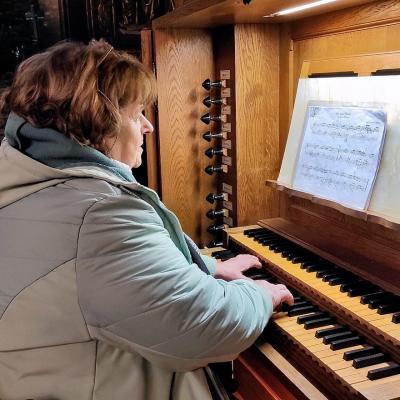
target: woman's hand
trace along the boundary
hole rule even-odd
[[[224,262],[218,262],[216,267],[216,271],[214,275],[215,278],[223,279],[227,281],[238,279],[249,279],[242,273],[253,267],[261,268],[261,263],[257,257],[252,255],[246,254],[241,254]]]
[[[256,280],[255,283],[260,286],[272,297],[273,309],[276,310],[284,303],[291,305],[295,304],[294,303],[293,295],[290,292],[285,285],[281,284],[272,284],[264,280]]]
[[[216,278],[223,279],[227,281],[238,279],[251,279],[242,274],[242,273],[253,267],[260,268],[262,267],[261,263],[257,257],[249,254],[241,254],[224,262],[218,262],[214,276]],[[294,301],[293,296],[284,284],[272,284],[264,280],[254,280],[253,282],[264,289],[272,298],[273,308],[275,310],[285,303],[293,305]]]

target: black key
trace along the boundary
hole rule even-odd
[[[340,286],[340,291],[344,293],[344,292],[348,292],[350,289],[359,287],[363,287],[364,283],[364,281],[359,281],[351,282],[352,281],[344,283]]]
[[[285,242],[274,242],[276,243],[272,243],[269,245],[269,249],[273,251],[276,249],[282,248],[283,245],[287,245],[286,244]]]
[[[305,268],[307,272],[313,272],[325,270],[327,269],[327,265],[323,263],[315,263],[317,264],[312,264],[308,266]]]
[[[255,274],[251,276],[251,279],[256,280],[264,280],[269,281],[272,277],[272,276],[268,274],[258,273],[260,274]]]
[[[329,285],[332,286],[340,285],[345,283],[348,282],[349,278],[345,276],[337,276],[339,277],[334,277],[328,280]]]
[[[361,287],[353,288],[349,289],[348,293],[347,293],[349,297],[354,297],[369,294],[373,293],[376,291],[376,287],[372,286],[364,286],[366,287]]]
[[[281,256],[282,254],[282,257],[290,259],[296,256],[296,251],[292,249],[288,249],[283,251],[282,250]]]
[[[396,323],[400,323],[400,312],[395,312],[397,313],[393,314],[392,318],[392,322],[398,324]]]
[[[267,273],[267,272],[261,269],[254,267],[252,267],[242,273],[247,277],[253,278],[253,276],[257,276],[261,274],[266,275],[271,275]]]
[[[291,260],[294,263],[302,263],[308,260],[310,260],[310,254],[303,252],[302,252],[294,255]]]
[[[288,311],[288,317],[301,315],[303,314],[307,314],[318,310],[318,308],[314,305],[308,305],[310,306],[295,307]]]
[[[280,308],[280,312],[288,312],[290,310],[291,306],[289,304],[285,303],[284,303],[282,304],[281,304]]]
[[[304,298],[299,295],[293,295],[294,300],[295,304],[296,302],[304,300]]]
[[[319,260],[311,259],[310,260],[302,262],[301,263],[300,269],[304,269],[310,265],[316,264],[318,261]]]
[[[252,229],[248,229],[243,231],[244,235],[251,237],[252,236],[257,233],[259,233],[263,231],[266,232],[270,232],[267,229],[263,228],[254,228]]]
[[[264,239],[277,239],[276,235],[271,233],[266,233],[268,234],[262,234],[256,235],[252,238],[256,241],[259,242]]]
[[[316,331],[315,336],[317,338],[321,338],[328,335],[340,333],[348,331],[348,328],[345,327],[340,325],[336,325],[335,327],[322,329]]]
[[[326,263],[324,261],[320,261],[314,260],[315,261],[305,262],[301,263],[301,264],[300,268],[303,269],[316,268],[324,266],[326,267]]]
[[[283,245],[278,245],[274,246],[273,252],[274,251],[276,253],[280,253],[285,250],[290,249],[291,245],[285,244],[281,244]]]
[[[393,298],[393,296],[389,294],[388,294],[379,298],[373,299],[369,301],[368,306],[371,309],[375,309],[382,305],[390,303]]]
[[[275,278],[268,274],[258,274],[260,275],[255,275],[251,278],[254,280],[264,280],[270,282],[268,283],[272,283],[273,279]]]
[[[338,278],[341,276],[336,272],[327,272],[327,273],[322,275],[322,281],[327,282],[332,278]]]
[[[333,350],[337,350],[342,349],[360,344],[362,344],[364,340],[361,337],[357,336],[353,336],[351,337],[337,340],[333,341],[330,345],[330,349]]]
[[[299,324],[303,324],[308,321],[315,319],[318,319],[328,315],[324,312],[314,312],[316,313],[311,313],[306,315],[302,315],[297,318],[297,323]]]
[[[356,358],[354,359],[352,364],[355,369],[356,367],[356,369],[365,367],[378,364],[387,361],[389,357],[386,354],[382,353],[378,353],[372,355]]]
[[[353,337],[354,337],[354,333],[350,331],[347,331],[343,332],[334,334],[330,334],[323,337],[323,343],[326,344],[330,344],[333,342],[348,338]]]
[[[400,373],[400,365],[395,363],[392,365],[368,371],[367,377],[371,380],[375,380],[395,375]]]
[[[400,303],[390,303],[392,304],[379,305],[377,310],[378,314],[383,315],[391,313],[400,311]]]
[[[318,278],[323,278],[324,276],[328,274],[333,274],[332,269],[323,269],[325,270],[321,270],[317,271],[316,276]]]
[[[299,301],[295,301],[293,306],[290,307],[294,308],[298,308],[299,307],[311,305],[309,301],[303,300]]]
[[[232,253],[233,254],[231,250],[218,250],[220,251],[215,251],[211,253],[211,256],[214,257],[218,257],[228,252],[228,253]]]
[[[374,293],[367,294],[362,296],[360,300],[360,303],[363,304],[368,304],[370,300],[377,299],[375,298],[379,298],[383,295],[387,293],[382,290],[379,290]]]
[[[343,359],[347,361],[353,360],[360,357],[365,357],[374,354],[379,353],[379,349],[375,348],[371,346],[368,346],[361,349],[352,350],[344,352]]]
[[[335,321],[335,317],[329,316],[326,317],[312,320],[304,323],[304,328],[307,329],[311,329],[326,326],[333,324]]]
[[[278,243],[283,243],[283,240],[278,239],[274,238],[264,238],[259,240],[259,243],[266,246],[273,243],[277,244]]]

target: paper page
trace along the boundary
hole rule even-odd
[[[315,105],[309,105],[307,109],[307,116],[304,129],[303,139],[297,162],[293,184],[294,189],[313,194],[319,197],[334,201],[349,207],[363,210],[367,208],[379,165],[386,128],[386,113],[383,109],[375,108]]]

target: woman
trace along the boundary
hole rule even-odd
[[[103,41],[89,44],[61,43],[24,61],[18,69],[13,83],[3,94],[0,107],[3,116],[9,115],[5,129],[6,138],[0,149],[0,399],[155,399],[210,399],[210,394],[202,367],[209,363],[230,360],[253,343],[265,326],[274,308],[283,302],[293,302],[292,296],[283,285],[276,285],[244,279],[242,272],[252,266],[261,266],[256,257],[245,255],[217,264],[210,258],[200,256],[190,241],[186,239],[176,218],[160,201],[156,193],[136,182],[130,170],[141,163],[143,137],[154,129],[142,113],[143,107],[154,99],[155,85],[153,76],[132,56],[115,50]]]

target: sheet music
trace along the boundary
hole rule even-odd
[[[386,128],[386,113],[383,109],[355,107],[309,105],[307,109],[307,116],[302,144],[298,158],[293,185],[295,189],[337,202],[356,209],[367,209],[369,200],[378,169],[381,155]]]

